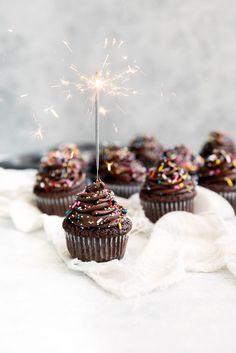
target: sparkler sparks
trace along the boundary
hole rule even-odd
[[[71,47],[70,46],[67,41],[63,40],[62,41],[62,42],[71,53],[73,52]]]
[[[121,63],[124,67],[124,69],[117,72],[114,72],[112,61],[112,54],[109,50],[119,49],[123,46],[124,42],[123,40],[118,40],[115,38],[109,41],[107,37],[104,42],[104,49],[106,50],[105,57],[99,70],[98,69],[94,75],[89,76],[82,74],[76,65],[72,64],[68,67],[76,73],[76,78],[73,82],[63,78],[60,80],[60,84],[54,85],[50,87],[62,87],[66,88],[67,99],[72,97],[69,87],[74,87],[79,94],[87,94],[94,107],[94,101],[97,90],[105,96],[112,96],[114,97],[134,95],[138,94],[138,92],[130,87],[128,85],[133,75],[140,71],[140,69],[134,60],[132,65],[127,62],[128,57],[125,55],[121,56]],[[67,42],[63,40],[63,44],[72,51]],[[105,111],[102,108],[101,115]]]
[[[138,93],[124,84],[129,81],[131,76],[135,74],[138,70],[138,68],[129,66],[123,71],[119,73],[112,74],[110,68],[109,69],[110,64],[106,58],[102,67],[101,71],[98,71],[99,75],[99,79],[97,76],[98,74],[93,75],[90,77],[85,76],[77,71],[78,81],[74,84],[76,88],[79,92],[83,94],[87,92],[93,95],[97,88],[106,95],[117,96],[128,96],[131,94],[136,94]],[[65,84],[62,82],[63,86]]]
[[[59,118],[59,116],[54,107],[55,106],[50,106],[46,108],[45,107],[44,112],[51,112],[51,113],[55,118]]]
[[[104,107],[100,106],[99,111],[99,112],[102,116],[106,116],[108,114],[109,110],[105,109]]]
[[[115,124],[114,122],[113,125],[113,126],[116,133],[118,133],[118,129],[116,125]]]
[[[43,135],[43,131],[41,125],[38,120],[35,114],[33,112],[33,118],[35,122],[37,125],[37,130],[32,133],[32,136],[37,140],[42,141],[44,137]]]
[[[38,140],[42,141],[44,136],[43,137],[43,132],[41,126],[39,126],[37,130],[33,133],[33,137]]]
[[[128,56],[120,56],[122,65],[125,65],[122,70],[115,71],[112,62],[112,56],[110,52],[106,53],[106,54],[102,64],[99,69],[97,69],[95,74],[89,76],[82,74],[75,64],[71,64],[69,67],[71,71],[75,72],[76,76],[75,81],[70,81],[64,78],[60,80],[60,84],[53,85],[54,89],[61,86],[66,94],[66,99],[72,98],[71,91],[73,87],[77,93],[87,95],[92,104],[91,105],[90,113],[94,113],[95,119],[96,156],[97,178],[99,178],[99,139],[100,141],[99,132],[99,115],[107,116],[108,110],[101,106],[100,103],[101,96],[124,97],[137,94],[139,93],[128,85],[133,75],[140,71],[140,69],[134,60],[132,65],[127,62]],[[104,45],[104,49],[108,51],[109,45],[113,52],[116,49],[120,49],[123,45],[125,41],[114,38],[110,41],[105,38]],[[57,118],[59,117],[53,106],[44,111],[49,111]],[[64,40],[61,42],[72,52],[71,46]],[[111,164],[108,164],[108,171],[111,171]],[[117,126],[114,131],[118,131]]]

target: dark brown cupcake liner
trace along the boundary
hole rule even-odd
[[[217,193],[219,194],[219,195],[223,197],[230,203],[236,213],[236,191],[232,191],[226,192],[222,191]]]
[[[116,195],[121,197],[128,198],[132,195],[136,193],[139,193],[141,186],[142,185],[136,184],[127,184],[129,185],[123,184],[112,184],[106,183],[106,184],[115,194]]]
[[[73,235],[66,232],[66,241],[68,250],[72,258],[77,258],[82,261],[88,261],[105,262],[110,261],[115,259],[119,259],[123,258],[126,248],[128,240],[128,234],[120,235],[109,237],[86,237]]]
[[[66,196],[61,196],[59,197],[58,195],[54,197],[50,196],[51,197],[41,197],[38,195],[36,195],[37,199],[37,205],[40,210],[44,213],[51,215],[65,216],[65,212],[74,201],[76,194],[75,192],[75,194]]]
[[[142,200],[141,198],[141,204],[144,210],[146,217],[150,219],[150,221],[154,223],[164,215],[170,212],[177,211],[184,211],[188,212],[193,213],[193,198],[191,199],[183,200],[168,202],[158,202]]]

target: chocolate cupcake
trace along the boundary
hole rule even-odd
[[[130,151],[131,151],[135,154],[136,158],[142,162],[145,167],[149,168],[155,166],[160,158],[162,153],[163,149],[162,145],[158,143],[154,136],[143,134],[145,135],[140,135],[136,137],[136,138],[132,140],[129,146]]]
[[[182,144],[183,145],[178,145],[173,148],[167,149],[163,151],[163,157],[169,159],[174,162],[179,166],[185,169],[189,174],[193,176],[197,176],[197,173],[204,163],[204,158],[199,155],[194,153],[184,145]]]
[[[78,145],[77,145],[73,143],[63,143],[59,145],[58,146],[55,150],[51,150],[55,152],[58,151],[63,154],[64,154],[65,158],[69,160],[72,159],[76,159],[80,161],[81,165],[83,170],[86,171],[87,167],[87,164],[83,157]]]
[[[76,159],[66,159],[64,154],[58,151],[56,152],[51,152],[45,157],[41,161],[40,167],[36,177],[36,183],[34,187],[34,192],[37,197],[37,205],[42,212],[51,215],[64,216],[65,212],[73,201],[76,194],[85,187],[85,175],[83,172],[80,161]]]
[[[208,140],[203,146],[201,150],[200,155],[205,158],[210,155],[212,154],[214,149],[223,150],[229,153],[235,154],[235,146],[234,142],[227,134],[220,132],[211,132],[209,135]]]
[[[146,170],[144,166],[140,162],[135,159],[135,155],[131,152],[125,147],[113,146],[109,148],[105,148],[102,152],[102,158],[100,162],[100,173],[102,178],[106,183],[110,189],[114,191],[116,195],[127,198],[133,194],[139,192],[140,188],[143,183],[145,179],[146,174]]]
[[[204,187],[216,192],[225,198],[233,207],[236,212],[236,161],[231,154],[223,150],[219,150],[215,149],[212,154],[206,157],[204,165],[199,172],[199,184]]]
[[[182,211],[193,212],[193,200],[196,194],[195,187],[195,182],[185,169],[178,166],[172,161],[168,159],[162,159],[156,168],[150,169],[145,182],[140,192],[140,199],[146,216],[154,223],[162,216],[172,211]]]
[[[77,258],[83,261],[89,261],[104,262],[116,259],[121,259],[124,255],[128,239],[128,234],[132,227],[132,222],[127,216],[127,212],[123,207],[118,204],[114,198],[114,194],[102,181],[98,180],[96,182],[86,187],[84,191],[78,194],[76,200],[66,213],[66,217],[64,220],[63,225],[66,235],[67,248],[72,258]]]

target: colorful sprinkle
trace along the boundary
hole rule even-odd
[[[233,185],[234,185],[232,180],[229,178],[227,178],[223,179],[227,182],[228,186],[233,187]]]
[[[67,216],[69,216],[72,212],[72,210],[70,209],[66,211],[65,214]]]

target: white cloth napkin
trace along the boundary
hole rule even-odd
[[[120,199],[119,202],[125,204],[129,211],[129,215],[133,222],[133,226],[124,260],[115,260],[107,263],[83,262],[76,259],[71,259],[66,248],[64,232],[61,226],[62,221],[60,217],[44,215],[44,227],[46,234],[69,269],[85,273],[99,285],[107,291],[119,297],[131,297],[146,293],[158,288],[166,287],[177,282],[183,278],[187,271],[200,272],[207,272],[216,271],[225,266],[236,276],[236,225],[231,221],[224,220],[222,216],[233,219],[234,213],[230,205],[218,195],[206,189],[197,187],[198,194],[195,205],[199,212],[203,209],[204,213],[192,214],[185,212],[173,212],[164,216],[154,225],[150,223],[144,215],[137,194],[128,200]],[[207,198],[209,211],[205,212]]]
[[[22,231],[33,231],[43,226],[48,240],[52,243],[60,257],[71,270],[85,273],[97,283],[102,288],[119,297],[131,297],[146,293],[158,288],[166,287],[181,280],[185,275],[187,271],[204,272],[215,271],[225,266],[236,276],[236,221],[234,225],[234,211],[227,201],[213,192],[198,186],[194,206],[196,214],[190,214],[186,212],[173,212],[164,216],[154,225],[145,217],[139,201],[138,195],[134,195],[128,200],[119,198],[119,202],[126,207],[133,222],[133,229],[130,235],[127,249],[124,259],[103,263],[88,262],[84,263],[76,259],[71,259],[67,251],[61,217],[44,215],[36,208],[32,190],[35,172],[31,171],[20,172],[0,170],[0,181],[5,182],[6,191],[1,184],[0,197],[4,194],[8,205],[7,212],[1,214],[10,216],[16,228]]]
[[[34,170],[12,170],[8,169],[0,168],[0,217],[9,217],[9,207],[11,203],[19,197],[26,194],[31,193],[33,187],[36,171]]]

